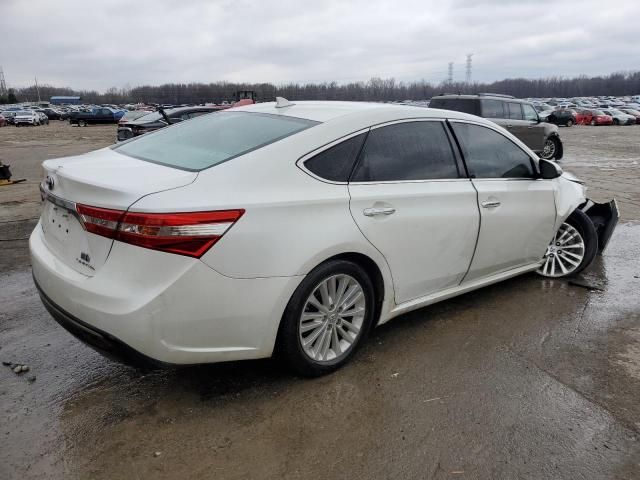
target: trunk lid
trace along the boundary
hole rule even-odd
[[[45,178],[41,186],[44,200],[41,221],[45,242],[49,249],[66,265],[82,274],[93,276],[105,262],[109,254],[113,240],[86,231],[75,209],[75,204],[125,211],[136,201],[145,195],[188,185],[196,179],[197,173],[180,170],[144,161],[118,153],[109,147],[79,156],[43,161]]]

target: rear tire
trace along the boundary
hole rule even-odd
[[[566,124],[567,127],[572,127],[574,123],[573,122],[572,120],[568,120]]]
[[[552,136],[551,136],[546,139],[545,143],[544,148],[540,156],[544,159],[549,160],[554,160],[560,149],[560,145],[558,139]]]
[[[613,122],[614,125],[618,126],[620,125],[620,121],[618,119],[614,119]]]
[[[581,210],[575,210],[564,222],[554,236],[544,256],[544,262],[536,272],[543,276],[553,278],[571,277],[580,273],[592,263],[598,251],[598,238],[596,229],[591,219]]]
[[[86,127],[87,126],[87,122],[84,120],[79,120],[78,122],[78,126],[82,127]]]
[[[295,372],[308,377],[314,377],[333,372],[348,362],[366,338],[372,325],[375,313],[375,299],[373,284],[364,269],[355,263],[343,260],[331,260],[317,267],[309,273],[294,292],[284,312],[280,327],[276,344],[276,356]]]

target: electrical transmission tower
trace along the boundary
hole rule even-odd
[[[5,98],[8,94],[8,90],[6,84],[4,75],[2,67],[0,65],[0,96]]]
[[[453,62],[449,62],[448,65],[448,73],[447,82],[448,84],[452,84],[453,82],[453,68],[454,64]]]
[[[466,59],[466,82],[467,84],[471,83],[472,73],[472,59],[473,53],[469,54],[467,54]]]

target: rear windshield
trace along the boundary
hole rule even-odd
[[[244,112],[221,112],[215,115],[204,115],[190,121],[182,123],[145,135],[126,143],[112,147],[116,152],[151,162],[192,171],[200,171],[267,145],[306,129],[318,123],[310,120],[278,115]]]

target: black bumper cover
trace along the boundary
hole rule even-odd
[[[135,367],[149,369],[169,366],[169,364],[164,363],[149,357],[139,352],[115,337],[92,326],[78,319],[61,308],[52,301],[42,290],[34,277],[34,282],[37,288],[42,301],[46,309],[59,324],[74,336],[101,354],[108,358],[121,363]]]
[[[598,249],[599,253],[603,252],[608,244],[619,219],[619,212],[615,198],[608,203],[597,203],[591,200],[586,200],[588,201],[579,208],[588,215],[594,224],[598,235]]]

